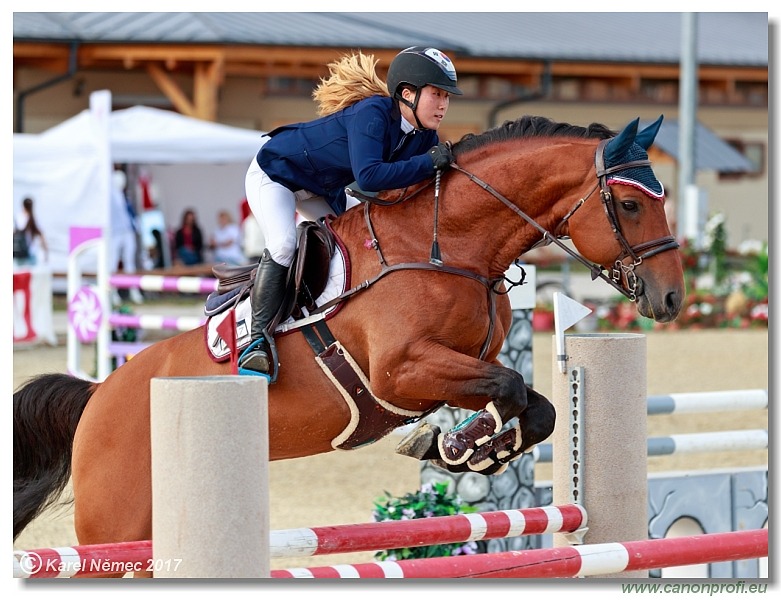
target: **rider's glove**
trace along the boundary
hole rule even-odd
[[[448,168],[452,162],[456,159],[451,151],[448,143],[441,143],[429,149],[428,154],[432,160],[435,169],[440,170],[444,170]]]

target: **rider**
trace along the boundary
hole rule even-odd
[[[420,182],[449,167],[453,159],[449,146],[440,142],[436,132],[448,109],[450,94],[461,95],[453,63],[443,52],[431,47],[416,46],[405,49],[392,60],[385,84],[376,74],[377,59],[359,52],[329,64],[330,76],[322,80],[313,94],[320,117],[312,121],[279,127],[263,137],[261,148],[249,167],[245,181],[246,195],[252,211],[263,229],[267,245],[259,262],[251,298],[252,308],[251,343],[239,359],[239,373],[259,375],[269,372],[269,357],[263,342],[273,333],[265,330],[283,302],[287,272],[296,251],[296,211],[312,220],[329,213],[338,215],[358,202],[347,198],[343,188],[353,182],[368,193],[404,187]]]

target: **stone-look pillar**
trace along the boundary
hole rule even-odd
[[[267,379],[260,377],[217,376],[184,378],[156,378],[151,380],[151,428],[153,504],[152,529],[154,578],[257,578],[270,576],[268,476],[268,428]]]
[[[584,506],[588,515],[588,530],[581,543],[594,544],[647,539],[647,432],[646,337],[640,334],[574,334],[565,336],[565,353],[567,357],[567,373],[561,373],[555,355],[553,359],[553,402],[557,412],[557,424],[552,438],[553,450],[553,504],[560,505],[572,502],[572,474],[575,459],[580,458],[579,470],[581,495],[577,502]],[[579,432],[571,431],[570,416],[575,410],[581,411],[582,428]],[[618,573],[615,577],[648,577],[648,571]],[[554,534],[554,546],[569,545],[568,539],[563,534]],[[578,366],[582,368],[580,381],[573,387],[571,378]]]

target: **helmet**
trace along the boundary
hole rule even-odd
[[[395,57],[388,70],[387,81],[388,88],[392,97],[397,97],[401,84],[409,84],[418,88],[430,85],[444,90],[452,94],[459,95],[464,94],[456,85],[457,81],[455,68],[452,62],[444,53],[433,47],[415,46],[404,50]]]

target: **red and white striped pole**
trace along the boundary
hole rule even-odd
[[[586,526],[586,515],[581,506],[565,505],[456,515],[399,521],[278,530],[270,531],[270,558],[296,557],[380,550],[401,547],[412,547],[562,532],[573,532]],[[78,573],[107,573],[118,566],[141,566],[143,570],[152,558],[152,541],[141,541],[98,545],[49,548],[15,552],[14,576],[37,578],[71,577]]]
[[[761,529],[677,538],[563,547],[547,549],[395,561],[321,567],[299,568],[271,571],[272,578],[571,578],[635,572],[674,566],[739,560],[764,557],[768,556],[768,529]]]

